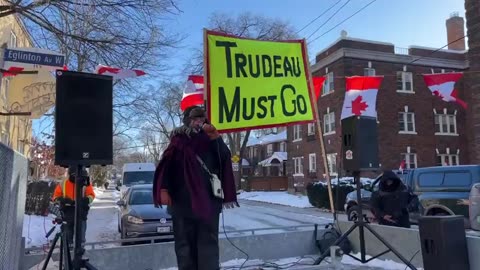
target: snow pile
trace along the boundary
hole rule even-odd
[[[384,261],[379,259],[375,259],[365,264],[360,263],[362,262],[357,261],[350,257],[345,255],[342,259],[342,264],[351,265],[360,265],[373,267],[377,267],[382,269],[391,270],[401,270],[410,269],[404,264],[398,263],[391,260],[386,260]],[[360,258],[360,254],[352,254],[352,256],[354,256],[358,258]],[[367,260],[371,258],[371,256],[367,255],[366,256]],[[417,268],[417,270],[421,270],[424,268]]]
[[[26,240],[26,248],[35,247],[41,247],[49,242],[45,236],[48,231],[54,226],[52,222],[55,216],[50,215],[46,217],[41,216],[29,215],[24,215],[24,219],[22,235]],[[53,239],[54,233],[49,237]]]
[[[310,204],[307,196],[290,194],[286,192],[244,192],[237,196],[240,199],[247,200],[277,204],[295,207],[302,208],[309,208],[314,207]]]
[[[105,191],[105,189],[100,187],[95,187],[93,188],[96,196],[103,194]]]
[[[356,187],[356,185],[353,180],[353,177],[343,177],[339,179],[337,178],[331,179],[332,186],[333,185],[338,185],[339,182],[340,184],[341,185],[345,185],[349,186]],[[376,179],[374,179],[362,177],[360,179],[361,184],[364,185],[368,185],[372,183]],[[319,181],[314,183],[316,185],[327,185],[327,182],[325,181]]]
[[[236,259],[225,262],[221,264],[222,268],[231,269],[236,269],[243,265],[242,269],[250,270],[263,269],[282,269],[297,268],[297,267],[313,265],[316,256],[305,256],[303,257],[286,258],[277,260],[264,261],[258,259],[245,261],[245,259]],[[366,264],[362,264],[348,256],[343,256],[341,263],[345,267],[342,269],[357,269],[357,266],[364,266],[358,269],[366,269],[367,267],[371,267],[375,269],[398,270],[404,270],[407,266],[390,260],[385,260],[375,259]],[[162,270],[177,270],[177,267],[172,267]],[[358,253],[353,256],[360,256]],[[422,270],[422,268],[417,268],[418,270]],[[322,265],[326,265],[325,261]],[[367,259],[372,257],[367,256]]]

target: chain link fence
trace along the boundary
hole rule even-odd
[[[0,144],[0,220],[2,224],[0,227],[0,270],[6,270],[19,269],[20,258],[23,256],[22,251],[22,233],[25,204],[28,167],[28,161],[26,157],[14,151],[1,143]]]

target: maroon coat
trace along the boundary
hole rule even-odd
[[[207,134],[203,132],[189,136],[183,132],[176,133],[172,136],[170,143],[164,152],[155,172],[153,187],[154,204],[161,205],[161,194],[160,190],[167,188],[166,181],[167,171],[170,170],[168,177],[172,177],[167,181],[174,181],[179,178],[183,178],[190,195],[191,201],[191,207],[194,214],[200,218],[207,220],[211,218],[213,211],[208,191],[205,187],[200,164],[196,158],[196,155],[209,150],[209,146],[211,141]],[[227,155],[223,158],[221,171],[223,175],[219,175],[224,193],[223,206],[229,208],[239,206],[237,201],[235,184],[232,167],[230,150]],[[177,162],[182,162],[184,170],[182,175],[171,175],[171,168],[175,168]]]

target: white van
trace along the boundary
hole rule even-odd
[[[119,182],[120,183],[117,187],[117,190],[121,191],[121,196],[125,193],[128,188],[134,185],[145,184],[152,184],[154,179],[154,173],[156,168],[153,163],[126,163],[123,167],[121,179]]]

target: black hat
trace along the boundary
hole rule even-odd
[[[206,115],[205,111],[202,107],[196,106],[191,106],[193,107],[188,107],[184,112],[183,117],[183,121],[184,125],[188,125],[190,123],[190,119],[197,117],[206,117]]]

